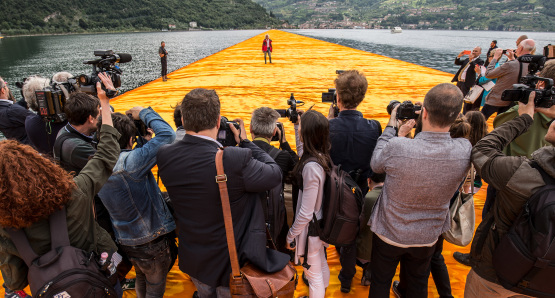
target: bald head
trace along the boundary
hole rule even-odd
[[[518,57],[528,54],[534,54],[536,49],[535,42],[534,40],[530,39],[524,39],[519,45],[516,51],[517,56],[520,56]]]

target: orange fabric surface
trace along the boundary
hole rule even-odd
[[[230,120],[239,117],[245,120],[247,132],[250,139],[249,122],[251,112],[256,108],[262,106],[285,109],[287,100],[292,92],[296,99],[305,102],[304,111],[310,107],[327,115],[329,103],[321,103],[321,93],[334,86],[335,70],[359,69],[367,76],[369,87],[365,99],[358,108],[366,118],[378,119],[384,128],[388,120],[386,107],[390,100],[403,100],[423,101],[424,95],[432,86],[452,80],[451,74],[374,54],[282,31],[270,30],[182,68],[168,75],[169,80],[165,82],[159,79],[119,96],[111,103],[116,111],[123,112],[134,106],[151,107],[159,113],[173,126],[173,107],[193,88],[216,89],[221,101],[221,114]],[[340,293],[340,284],[337,278],[340,269],[339,260],[334,248],[330,247],[328,251],[328,261],[331,272],[330,286],[327,290],[326,297],[367,297],[369,288],[360,285],[361,271],[358,267],[351,292],[347,294]],[[463,297],[464,285],[469,268],[458,263],[452,257],[453,251],[468,252],[470,247],[457,247],[445,242],[443,254],[448,266],[454,297]],[[165,297],[191,297],[195,289],[189,277],[175,265],[169,274]],[[273,41],[272,64],[264,64],[264,57],[260,45],[267,32]],[[480,221],[486,191],[484,186],[475,197],[477,226]],[[292,123],[283,118],[288,140],[294,148],[294,132]],[[308,289],[300,279],[295,297],[308,295]],[[429,280],[429,297],[438,297],[433,281]],[[135,291],[126,291],[123,297],[135,297]],[[160,65],[153,65],[153,71],[157,71]],[[298,273],[302,273],[302,267],[297,266]]]

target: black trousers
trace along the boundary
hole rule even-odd
[[[428,279],[430,272],[430,262],[435,250],[435,246],[429,247],[420,247],[402,248],[390,245],[386,243],[375,234],[373,237],[372,258],[371,267],[372,273],[369,297],[374,298],[388,298],[390,293],[390,289],[397,267],[401,262],[401,267],[404,271],[406,276],[403,281],[406,289],[406,297],[420,297],[424,298],[428,297],[427,292]]]
[[[356,272],[356,243],[351,244],[353,245],[339,247],[340,259],[341,269],[338,278],[342,283],[350,284]]]
[[[161,59],[162,70],[161,71],[161,76],[164,77],[167,75],[167,59]]]
[[[492,115],[497,112],[498,115],[505,112],[511,108],[513,106],[511,105],[503,107],[492,106],[487,104],[486,104],[482,107],[481,113],[485,116],[486,120]]]
[[[450,280],[446,264],[444,258],[442,254],[444,239],[442,236],[440,236],[435,246],[435,248],[430,264],[431,273],[438,293],[441,298],[453,298],[450,284]],[[398,289],[402,297],[406,297],[407,290],[406,285],[407,274],[405,268],[401,265],[400,274],[400,282],[398,286]]]

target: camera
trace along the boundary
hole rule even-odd
[[[80,90],[74,78],[69,78],[66,83],[59,83],[55,82],[51,84],[51,86],[43,88],[44,89],[35,92],[38,108],[39,109],[38,113],[44,121],[57,123],[64,122],[67,118],[64,109],[65,103],[70,93]]]
[[[335,88],[330,88],[329,87],[328,92],[323,92],[322,95],[322,102],[332,103],[332,104],[334,111],[334,117],[337,117],[339,113],[339,109],[337,105],[337,93]],[[345,72],[345,70],[336,70],[336,74],[340,75],[341,74]]]
[[[398,105],[400,106],[397,110],[396,119],[401,120],[417,119],[419,116],[419,114],[416,114],[416,111],[420,111],[422,107],[419,105],[415,105],[410,101],[405,101],[401,103],[400,102],[396,100],[391,100],[387,107],[387,112],[391,115],[392,110]]]
[[[272,137],[271,141],[279,141],[280,137],[278,134],[278,133],[281,134],[281,139],[283,140],[284,133],[284,129],[283,124],[278,122],[276,125],[279,129],[279,131]]]
[[[294,95],[292,92],[290,97],[287,101],[287,103],[290,107],[287,109],[274,109],[281,115],[279,116],[283,118],[287,118],[293,123],[297,123],[298,119],[298,113],[296,109],[297,103],[301,105],[300,106],[304,105],[304,102],[295,100]]]
[[[528,63],[529,74],[521,78],[519,84],[514,84],[513,89],[505,90],[502,94],[501,100],[506,101],[518,101],[527,104],[528,102],[529,96],[532,91],[536,92],[534,100],[535,107],[550,108],[555,104],[555,89],[553,86],[553,80],[548,78],[543,78],[535,75],[537,72],[542,70],[547,59],[545,56],[539,55],[531,55],[527,54],[517,58],[520,63]],[[537,83],[544,82],[544,89],[537,89]]]
[[[136,128],[136,136],[139,137],[143,137],[147,135],[148,134],[147,127],[143,121],[141,120],[135,120],[132,115],[133,114],[127,114],[127,115],[133,122]]]
[[[226,117],[222,116],[221,117],[221,121],[219,131],[218,129],[217,141],[221,143],[224,147],[229,146],[236,146],[237,144],[235,137],[229,126],[229,124],[233,124],[237,130],[239,130],[240,133],[240,127],[239,123],[233,121],[229,121]]]
[[[96,83],[101,81],[98,77],[98,73],[105,72],[111,80],[115,88],[119,88],[121,85],[121,78],[122,70],[115,63],[126,63],[132,61],[132,55],[124,53],[116,53],[112,50],[95,50],[94,55],[101,58],[94,60],[85,61],[82,63],[92,65],[93,71],[90,75],[84,74],[78,76],[79,91],[94,95],[97,93],[96,87]],[[116,93],[110,90],[106,90],[104,86],[102,88],[105,90],[108,97],[112,97],[116,95]]]

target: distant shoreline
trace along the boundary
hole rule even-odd
[[[227,31],[250,30],[271,30],[267,28],[238,29],[222,29],[202,28],[204,29],[186,30],[171,30],[166,31],[156,30],[147,30],[141,31],[143,30],[129,31],[117,31],[95,32],[79,32],[57,33],[52,33],[32,34],[10,35],[2,35],[2,38],[19,37],[24,37],[45,36],[55,36],[78,35],[82,35],[105,34],[110,34],[133,33],[152,33],[156,32],[161,33],[189,32],[208,31]]]

